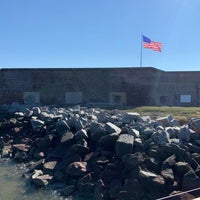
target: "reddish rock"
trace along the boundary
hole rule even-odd
[[[72,176],[78,176],[78,177],[80,176],[84,176],[87,171],[87,163],[85,162],[74,162],[69,165],[68,166],[66,171],[67,173],[67,175]]]
[[[30,146],[25,144],[14,144],[13,147],[13,149],[18,151],[27,152],[29,151]]]

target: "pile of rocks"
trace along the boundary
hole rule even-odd
[[[7,111],[4,119],[1,115],[0,130],[0,151],[1,157],[11,157],[19,162],[25,162],[28,171],[25,175],[36,187],[42,187],[51,184],[59,185],[58,190],[62,196],[69,196],[76,192],[82,197],[89,198],[96,200],[110,200],[114,199],[121,200],[153,199],[165,196],[176,191],[180,191],[187,190],[199,187],[200,183],[200,119],[192,119],[186,124],[182,126],[170,115],[156,120],[151,120],[150,117],[142,117],[137,113],[124,113],[117,110],[112,111],[95,108],[86,109],[78,106],[73,108],[63,108],[35,107],[8,114]]]

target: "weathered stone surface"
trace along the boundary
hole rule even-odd
[[[1,151],[1,157],[4,158],[8,158],[12,156],[12,149],[11,145],[4,145]]]
[[[164,191],[165,181],[163,177],[154,173],[148,171],[140,170],[139,174],[139,178],[141,182],[144,186],[144,188],[146,188],[151,196],[152,199],[158,198],[161,194],[163,194]]]
[[[173,155],[172,155],[165,160],[163,162],[162,168],[165,168],[163,169],[168,168],[169,168],[173,167],[176,163],[176,157],[174,153]]]
[[[46,152],[51,145],[51,142],[53,138],[53,136],[49,135],[46,136],[41,138],[36,139],[35,143],[37,147],[37,151],[40,152]]]
[[[121,134],[117,140],[115,144],[115,151],[117,156],[121,157],[126,154],[131,153],[132,153],[134,144],[134,136],[127,134]]]
[[[170,168],[165,168],[167,169],[163,169],[161,172],[161,175],[167,180],[169,180],[173,182],[174,180],[174,174],[172,169]]]
[[[188,163],[184,162],[177,162],[175,165],[175,170],[176,174],[180,176],[181,177],[182,177],[192,169],[191,167]]]
[[[120,134],[121,130],[121,129],[114,124],[110,122],[108,122],[105,124],[105,128],[106,132],[110,134],[115,133]]]
[[[103,171],[99,176],[99,178],[101,178],[104,182],[109,183],[111,180],[120,178],[121,175],[119,169],[117,165],[113,163],[108,163]]]
[[[39,115],[41,112],[40,107],[34,107],[30,110],[33,112],[33,116],[39,116]]]
[[[181,142],[185,143],[183,142],[189,142],[190,140],[190,133],[188,125],[183,125],[185,126],[182,126],[178,134],[178,137],[180,141]]]
[[[196,188],[198,188],[200,184],[200,179],[193,170],[189,170],[183,177],[183,183],[182,188],[185,192],[185,190],[190,190]]]
[[[32,127],[34,131],[40,131],[40,130],[43,126],[44,125],[44,121],[37,119],[32,118],[30,122],[31,122]]]
[[[126,124],[129,124],[134,121],[134,122],[140,120],[141,120],[140,114],[135,112],[126,112],[128,113],[124,113],[122,117],[122,122]]]
[[[39,176],[44,174],[43,173],[42,170],[34,170],[34,171],[31,178],[33,179],[31,180],[33,180]]]
[[[128,134],[135,136],[133,137],[135,138],[139,138],[140,136],[140,132],[137,130],[133,128],[132,128],[128,130]]]
[[[54,177],[47,174],[43,174],[45,175],[40,175],[33,179],[33,181],[34,185],[38,187],[42,187],[47,186],[50,182],[52,179]]]
[[[70,128],[66,121],[62,120],[60,122],[59,120],[56,124],[56,128],[57,132],[59,135],[60,136],[61,136],[65,133],[71,130],[70,129]]]
[[[98,142],[101,146],[108,147],[110,149],[114,148],[114,146],[119,136],[119,134],[117,133],[113,133],[111,134],[107,134],[109,135],[102,136]]]
[[[28,152],[30,147],[29,145],[23,144],[13,144],[13,149],[17,151]]]
[[[88,135],[86,130],[84,129],[80,129],[82,130],[77,131],[74,136],[74,139],[78,140],[83,139],[88,139]]]
[[[65,134],[64,132],[61,138],[60,143],[65,145],[69,145],[73,144],[74,140],[73,141],[74,136],[72,132],[66,132]]]
[[[73,162],[75,163],[71,163],[67,168],[66,171],[68,176],[72,176],[79,177],[84,176],[87,171],[87,163],[85,162]]]
[[[130,170],[134,168],[139,166],[140,165],[144,162],[144,158],[142,154],[143,153],[136,152],[138,153],[131,154],[127,154],[122,157],[122,161],[125,167],[126,167]]]
[[[24,117],[28,117],[27,118],[32,116],[33,115],[33,111],[28,109],[27,107],[24,112]]]
[[[191,119],[190,123],[189,121],[189,125],[191,128],[191,130],[192,128],[195,132],[200,133],[200,118],[194,118],[196,119]]]
[[[54,171],[57,164],[57,161],[52,161],[44,163],[43,168],[44,173],[49,174],[53,174],[53,170]]]
[[[162,131],[157,131],[152,134],[151,137],[152,139],[156,144],[169,143],[169,136],[168,132],[164,131],[160,130]]]
[[[101,137],[106,135],[106,132],[102,124],[97,122],[92,122],[89,127],[89,131],[91,136],[92,141],[93,141],[97,142]]]
[[[180,124],[170,115],[167,116],[158,118],[155,120],[164,126],[166,127],[173,126],[171,127],[176,126],[177,126]]]
[[[180,126],[172,116],[168,116],[157,120],[153,120],[149,117],[145,119],[138,114],[134,113],[122,113],[116,110],[105,110],[97,108],[87,109],[79,106],[72,108],[40,107],[28,108],[24,107],[19,110],[22,113],[9,115],[5,118],[0,115],[0,153],[1,157],[11,157],[21,162],[26,162],[25,164],[28,169],[26,175],[30,174],[32,182],[40,188],[50,183],[57,184],[61,182],[64,185],[58,190],[63,195],[68,196],[78,192],[84,197],[98,200],[117,199],[121,200],[140,199],[155,199],[168,194],[175,190],[192,189],[200,184],[199,180],[200,172],[200,142],[199,119],[193,119],[187,124]]]

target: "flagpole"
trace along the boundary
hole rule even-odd
[[[143,40],[142,35],[141,33],[141,44],[140,57],[140,67],[142,67],[142,55],[143,51],[142,53],[143,46],[143,43],[142,38]]]

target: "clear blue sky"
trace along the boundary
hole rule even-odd
[[[200,27],[199,23],[200,19],[200,0],[0,0],[0,68],[29,68],[86,67],[140,67],[141,32],[146,36],[155,41],[163,43],[163,48],[161,53],[148,49],[143,49],[143,67],[151,66],[168,71],[192,70],[195,71],[200,70]]]

